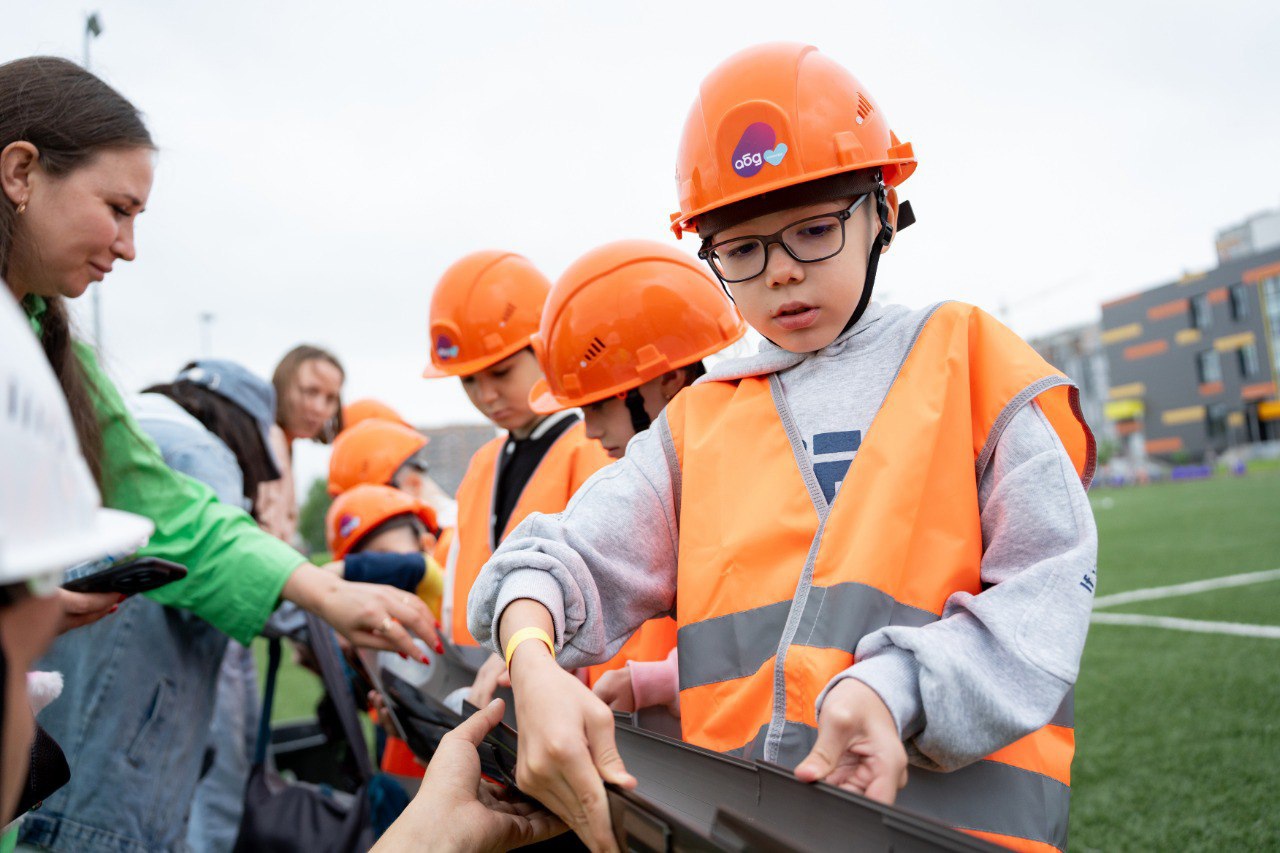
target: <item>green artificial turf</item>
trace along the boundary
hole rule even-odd
[[[1189,633],[1146,627],[1093,625],[1090,632],[1076,694],[1077,753],[1073,768],[1071,850],[1277,850],[1280,840],[1280,640]],[[1098,490],[1091,495],[1100,536],[1099,595],[1280,567],[1280,470],[1263,467],[1245,476],[1117,490]],[[1192,619],[1280,625],[1280,581],[1111,607],[1105,612],[1161,615]]]
[[[1280,580],[1270,582],[1151,601],[1137,602],[1106,608],[1105,612],[1129,613],[1175,617],[1189,619],[1264,625],[1280,625]],[[1280,659],[1280,644],[1273,651]]]
[[[272,715],[273,722],[297,720],[314,717],[317,704],[323,692],[321,681],[316,674],[295,663],[292,644],[285,640],[282,650],[282,658]],[[258,668],[260,690],[264,687],[267,664],[267,640],[260,638],[253,642],[253,649]]]
[[[1205,481],[1159,483],[1144,487],[1098,490],[1090,495],[1099,529],[1099,595],[1252,571],[1280,568],[1280,470],[1268,469],[1241,477],[1221,476]]]

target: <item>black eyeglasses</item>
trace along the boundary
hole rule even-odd
[[[757,277],[766,270],[769,245],[778,244],[795,260],[802,263],[813,263],[829,259],[843,251],[845,240],[845,223],[871,194],[863,193],[847,209],[803,218],[786,226],[770,235],[749,235],[703,246],[697,255],[709,264],[722,283],[741,283]]]

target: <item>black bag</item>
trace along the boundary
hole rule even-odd
[[[332,629],[317,617],[307,613],[307,626],[324,685],[333,701],[346,740],[359,770],[361,783],[354,793],[341,792],[327,785],[284,781],[269,758],[270,718],[281,654],[280,639],[269,640],[269,662],[254,764],[246,788],[243,818],[233,853],[365,853],[375,842],[371,821],[368,787],[375,771],[355,712],[356,707],[343,671]]]

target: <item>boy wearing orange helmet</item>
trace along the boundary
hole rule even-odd
[[[561,812],[596,849],[614,850],[601,780],[633,785],[614,748],[611,718],[598,698],[563,676],[559,667],[607,658],[644,619],[675,608],[679,631],[682,728],[686,739],[707,748],[794,767],[801,780],[822,780],[932,816],[992,841],[1027,850],[1065,849],[1073,736],[1070,698],[1091,610],[1097,537],[1085,493],[1096,457],[1074,386],[1004,327],[974,307],[948,303],[916,311],[870,302],[879,258],[911,216],[895,190],[916,168],[913,150],[893,136],[877,103],[848,71],[806,45],[767,44],[735,54],[706,77],[684,130],[676,171],[680,208],[672,227],[702,238],[700,253],[766,342],[757,356],[727,362],[675,399],[607,475],[592,480],[562,517],[530,520],[491,559],[473,594],[470,626],[477,637],[508,655],[521,726],[521,788]]]
[[[630,439],[648,429],[674,395],[706,372],[702,360],[742,338],[747,327],[717,284],[698,261],[672,247],[646,240],[622,240],[596,248],[573,263],[552,287],[533,346],[546,378],[535,384],[530,400],[533,410],[548,413],[575,407],[583,409],[586,436],[598,440],[612,459],[621,458]],[[674,622],[665,617],[646,622],[610,662],[589,667],[588,685],[616,710],[629,711],[653,705],[677,706]]]
[[[443,590],[443,574],[438,564],[424,553],[437,528],[437,517],[433,508],[401,490],[389,486],[365,483],[352,485],[336,497],[326,515],[326,534],[328,546],[335,560],[342,560],[346,578],[389,584],[421,597],[438,620]],[[420,779],[425,772],[406,743],[387,726],[387,738],[382,751],[381,766],[384,771],[407,780]]]
[[[330,459],[328,490],[331,495],[337,495],[357,484],[366,483],[392,486],[431,506],[437,516],[439,524],[438,539],[431,551],[435,559],[443,564],[456,522],[457,505],[429,475],[426,449],[429,439],[401,420],[390,421],[380,413],[361,419],[353,425],[348,425],[335,439]]]
[[[529,405],[529,394],[542,373],[530,345],[552,284],[523,256],[501,251],[480,251],[462,258],[445,271],[432,296],[429,322],[430,360],[423,373],[426,378],[458,377],[472,405],[505,434],[484,445],[473,457],[457,492],[458,512],[456,532],[447,557],[442,621],[447,635],[476,664],[486,663],[470,698],[479,706],[486,704],[504,666],[478,645],[466,625],[467,597],[482,566],[515,526],[532,513],[560,513],[580,484],[610,461],[598,444],[588,439],[576,412],[537,413]]]

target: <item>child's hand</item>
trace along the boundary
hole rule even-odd
[[[835,686],[825,698],[818,723],[818,739],[813,749],[795,770],[796,777],[805,782],[822,781],[891,805],[907,780],[907,757],[891,713],[875,691],[857,679],[847,678]]]
[[[619,669],[609,671],[603,674],[593,687],[593,693],[614,710],[628,713],[636,710],[636,705],[632,683],[630,667],[625,666]]]
[[[560,667],[540,642],[525,642],[516,649],[512,659],[511,674],[516,700],[520,737],[516,779],[520,789],[558,814],[593,851],[617,852],[603,780],[630,789],[637,783],[626,771],[615,744],[612,712],[578,678]]]
[[[496,654],[492,654],[481,667],[476,676],[467,697],[467,701],[477,708],[485,708],[493,698],[496,687],[508,687],[512,684],[502,657]]]

